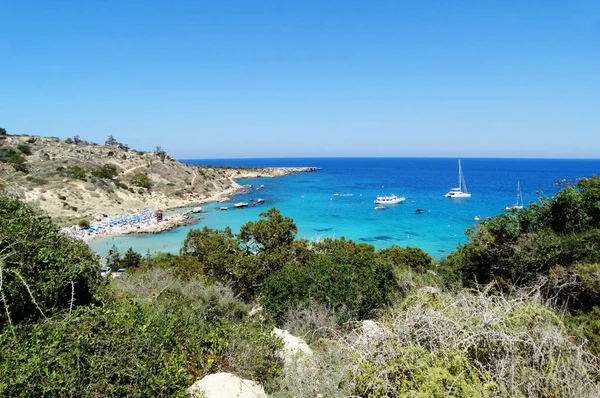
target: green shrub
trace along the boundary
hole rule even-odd
[[[92,171],[91,174],[96,177],[99,178],[113,179],[118,173],[117,172],[117,168],[115,165],[111,164],[105,164],[102,166]]]
[[[119,180],[118,179],[114,179],[113,181],[116,187],[122,189],[128,189],[129,187],[125,184]]]
[[[131,182],[133,185],[144,188],[149,189],[153,186],[147,174],[143,173],[137,173],[132,177]]]
[[[566,314],[564,320],[569,332],[577,338],[580,343],[587,343],[587,346],[594,355],[599,356],[600,354],[600,307],[596,306],[586,311],[578,310],[571,314]]]
[[[4,148],[0,148],[0,162],[12,164],[15,170],[18,171],[27,172],[27,169],[25,165],[25,159],[22,155],[11,148],[7,148],[3,147]]]
[[[49,182],[45,179],[40,177],[31,176],[27,176],[25,179],[35,185],[45,185]]]
[[[69,171],[72,178],[81,180],[85,181],[87,172],[84,168],[80,167],[81,166],[73,165],[75,166],[71,166]]]
[[[9,321],[7,311],[13,324],[23,321],[32,320],[67,309],[72,305],[84,305],[92,302],[103,284],[98,272],[99,264],[97,259],[84,242],[58,234],[58,229],[47,216],[34,208],[15,199],[0,197],[0,251],[2,255],[0,262],[3,277],[1,291],[3,296],[0,305],[0,326],[6,326]]]
[[[90,226],[89,220],[83,219],[78,222],[78,226],[82,229],[88,229]]]
[[[19,144],[17,148],[18,148],[20,152],[26,155],[31,155],[31,149],[29,145],[25,143],[21,143],[23,144]]]
[[[266,280],[262,289],[261,301],[266,311],[280,322],[284,321],[285,315],[290,309],[300,306],[307,306],[314,302],[324,305],[337,313],[341,322],[351,319],[363,319],[373,314],[373,311],[389,303],[394,293],[395,282],[392,268],[389,264],[376,262],[372,251],[368,251],[363,255],[355,258],[351,261],[329,253],[322,254],[314,261],[303,266],[289,265],[278,272],[270,275]]]
[[[398,268],[408,268],[420,273],[423,273],[433,269],[434,263],[433,259],[426,253],[422,249],[410,247],[403,248],[396,245],[393,245],[388,248],[382,249],[377,252],[377,257],[381,260],[389,262]]]

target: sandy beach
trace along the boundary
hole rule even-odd
[[[62,233],[87,242],[96,238],[132,234],[152,234],[164,232],[180,226],[196,223],[200,219],[188,217],[193,213],[201,213],[200,204],[216,202],[229,197],[244,189],[244,185],[237,183],[234,179],[246,179],[264,177],[278,177],[300,172],[314,171],[316,168],[298,167],[279,167],[277,168],[238,169],[227,169],[227,176],[231,186],[202,199],[189,202],[179,201],[170,206],[157,204],[135,211],[116,215],[100,212],[95,221],[90,224],[89,228],[83,229],[76,225],[63,228]],[[165,213],[161,221],[157,220],[156,214],[159,209]],[[184,208],[192,208],[192,210],[177,212],[172,211]]]

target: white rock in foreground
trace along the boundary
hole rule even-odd
[[[275,327],[271,334],[282,339],[284,344],[284,348],[280,354],[283,358],[287,368],[298,356],[305,356],[310,357],[314,354],[312,350],[303,339],[292,335],[286,330],[282,330]]]
[[[187,390],[187,394],[192,397],[219,398],[268,398],[262,386],[250,380],[242,379],[230,373],[217,373],[206,376],[192,385]]]

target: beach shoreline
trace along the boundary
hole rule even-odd
[[[201,213],[203,209],[199,205],[216,202],[222,199],[228,198],[247,188],[234,180],[261,178],[272,178],[285,176],[301,172],[309,172],[321,170],[315,167],[274,167],[270,168],[234,169],[227,169],[227,178],[231,182],[231,186],[200,200],[195,200],[176,204],[171,206],[167,205],[156,204],[138,211],[111,217],[107,216],[92,223],[87,231],[74,226],[63,228],[63,232],[88,243],[96,239],[136,234],[157,234],[171,230],[178,227],[195,224],[200,221],[199,217],[192,218],[188,215],[195,213]],[[146,214],[152,214],[152,217],[144,216],[144,222],[124,223],[116,224],[113,220],[125,218],[135,218]],[[166,214],[161,221],[157,221],[155,214],[160,208],[164,213],[184,208],[194,208],[188,211]]]

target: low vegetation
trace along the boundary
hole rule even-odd
[[[319,243],[296,239],[297,225],[274,208],[260,214],[262,219],[245,224],[238,232],[206,228],[190,231],[179,254],[141,255],[130,249],[122,256],[114,247],[106,260],[110,267],[130,270],[111,282],[98,277],[98,261],[85,246],[56,234],[56,228],[41,213],[13,199],[3,198],[0,222],[0,268],[4,276],[0,341],[0,396],[40,395],[125,396],[183,395],[186,387],[210,372],[227,371],[260,382],[273,397],[420,397],[441,396],[470,397],[599,397],[600,371],[597,354],[600,347],[600,248],[600,178],[592,177],[567,186],[554,197],[489,219],[469,231],[469,240],[438,265],[422,250],[394,246],[379,250],[370,245],[342,239],[326,239]],[[277,353],[281,343],[269,334],[274,324],[308,340],[315,352],[310,361],[284,366]],[[249,316],[250,306],[262,305],[260,316]]]
[[[152,187],[152,183],[150,179],[147,174],[143,173],[137,173],[132,177],[131,182],[132,185],[137,186],[143,188],[149,189]]]

